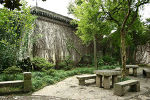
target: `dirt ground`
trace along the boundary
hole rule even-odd
[[[95,81],[91,79],[85,82],[90,83],[85,86],[80,86],[78,85],[78,81],[76,77],[78,75],[71,77],[70,77],[56,84],[44,87],[44,88],[38,91],[33,93],[32,96],[48,96],[64,98],[80,100],[150,100],[150,78],[144,78],[142,74],[142,68],[138,69],[138,76],[136,77],[130,76],[131,80],[132,79],[140,80],[140,87],[141,91],[139,92],[129,92],[127,91],[125,95],[120,97],[113,94],[113,88],[109,89],[99,88],[94,84],[91,84]],[[129,71],[132,72],[132,70]],[[128,87],[127,88],[128,90]]]

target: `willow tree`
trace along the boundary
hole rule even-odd
[[[90,1],[84,0],[74,0],[76,1],[72,4],[70,4],[69,9],[72,14],[76,17],[76,20],[74,20],[75,24],[77,24],[77,29],[76,34],[82,39],[84,43],[88,43],[93,41],[94,47],[94,64],[96,68],[97,69],[98,69],[97,62],[96,49],[97,37],[99,37],[107,33],[109,33],[111,28],[108,28],[108,23],[104,20],[102,15],[103,15],[100,11],[99,9],[100,5],[100,3],[94,0],[88,0]]]
[[[102,0],[97,0],[97,1],[101,2],[101,6],[100,9],[102,9],[102,10],[105,14],[106,21],[107,20],[111,21],[117,25],[116,29],[120,32],[121,44],[121,52],[122,68],[122,77],[125,78],[126,74],[126,41],[125,39],[128,33],[129,29],[133,28],[131,27],[136,23],[134,23],[137,19],[139,15],[139,11],[140,7],[148,3],[150,3],[150,0],[106,0],[103,2],[100,1]]]

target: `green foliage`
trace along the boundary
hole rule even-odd
[[[96,69],[92,68],[88,68],[86,67],[84,68],[76,68],[72,70],[67,71],[61,70],[57,70],[51,69],[46,72],[32,72],[32,81],[33,89],[31,90],[35,91],[40,89],[47,85],[53,84],[62,80],[66,78],[74,75],[85,74],[93,74],[93,71]],[[2,74],[0,74],[0,81],[4,81],[19,80],[23,80],[23,75],[21,74],[17,74],[14,78],[14,75]],[[100,70],[105,69],[112,69],[117,67],[119,66],[102,66],[99,68]]]
[[[53,76],[55,74],[56,70],[54,69],[50,69],[46,71],[46,74],[49,75]]]
[[[70,10],[68,11],[72,11],[71,13],[78,19],[72,22],[78,25],[77,30],[77,32],[76,32],[83,41],[85,43],[91,42],[93,40],[93,36],[95,36],[95,35],[99,37],[100,36],[105,34],[109,34],[111,30],[111,28],[108,23],[109,22],[104,21],[103,18],[104,16],[99,12],[101,4],[98,2],[94,0],[91,0],[87,2],[88,1],[75,0],[75,2],[74,3],[70,3],[70,5],[68,9]]]
[[[87,66],[91,64],[92,64],[92,60],[94,60],[91,58],[94,58],[90,55],[83,55],[81,58],[80,63],[79,61],[79,66],[83,67],[81,66]]]
[[[34,57],[31,61],[34,68],[34,70],[39,70],[37,71],[41,70],[44,71],[50,69],[54,67],[54,65],[43,58],[38,57]]]
[[[116,64],[116,63],[115,59],[109,56],[105,56],[101,59],[103,59],[105,65],[112,65]]]
[[[120,78],[119,82],[120,81],[121,82],[126,81],[131,79],[127,77],[124,78]]]
[[[75,69],[67,71],[61,70],[57,70],[51,69],[46,72],[32,72],[32,79],[33,91],[40,89],[47,85],[53,84],[62,80],[68,77],[79,74],[88,74],[86,73],[92,74],[94,70],[94,68],[75,68]]]
[[[0,0],[0,4],[4,4],[4,8],[5,7],[11,10],[12,10],[16,9],[21,10],[20,6],[22,6],[21,1],[22,0],[13,0],[13,3],[12,0]],[[45,1],[47,0],[43,0],[41,1]]]
[[[102,58],[98,58],[98,63],[97,61],[98,65],[98,66],[105,65],[105,63],[103,59]]]
[[[73,67],[73,65],[68,64],[64,61],[63,61],[58,64],[59,68],[60,69],[67,70],[71,70]]]
[[[20,67],[23,71],[31,71],[32,69],[32,65],[29,57],[25,58],[27,59],[18,60],[16,66]]]
[[[1,53],[0,51],[0,69],[4,70],[5,69],[10,66],[16,65],[17,60],[19,56],[27,51],[28,43],[28,39],[26,38],[30,35],[33,28],[34,24],[33,24],[36,17],[30,14],[30,8],[26,6],[26,3],[24,2],[22,2],[22,10],[20,11],[17,10],[11,11],[5,8],[1,8],[0,11],[0,45],[1,48],[0,49]]]
[[[73,68],[73,61],[71,60],[71,56],[67,56],[64,60],[65,61],[62,61],[59,63],[58,64],[59,69],[70,70]]]
[[[4,43],[0,42],[0,52],[1,50],[0,55],[0,69],[1,71],[9,67],[10,66],[11,66],[15,65],[16,61],[16,50],[13,46],[8,44],[9,43]]]
[[[110,65],[112,66],[108,65],[103,65],[105,66],[101,66],[100,65],[99,70],[108,69],[114,69],[121,66],[117,65]]]
[[[11,66],[13,67],[9,67],[3,71],[3,73],[8,74],[18,74],[22,72],[22,69],[15,66]]]
[[[7,74],[3,73],[1,74],[0,75],[0,82],[4,81],[8,81],[19,80],[23,80],[23,74]]]

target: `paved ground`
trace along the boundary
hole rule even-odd
[[[139,92],[127,92],[125,95],[125,96],[120,97],[113,94],[113,89],[109,89],[109,90],[101,88],[96,87],[96,85],[94,84],[90,84],[86,86],[80,86],[78,85],[78,81],[75,76],[68,78],[58,83],[53,85],[47,86],[44,88],[32,94],[33,95],[51,96],[66,98],[80,100],[130,100],[150,100],[150,79],[146,78],[143,78],[142,73],[142,69],[139,69],[138,72],[138,77],[130,77],[131,79],[135,79],[140,80],[141,87],[141,91]],[[94,80],[90,80],[87,82],[94,82]]]
[[[150,100],[150,79],[146,78],[143,78],[142,73],[142,69],[139,69],[138,72],[138,77],[130,77],[131,79],[135,79],[140,80],[141,87],[141,91],[139,92],[128,92],[123,96],[121,97],[113,95],[113,89],[106,90],[106,89],[96,87],[96,85],[94,84],[87,84],[87,86],[80,86],[78,85],[78,81],[75,76],[68,78],[56,84],[44,87],[44,88],[32,94],[32,96],[2,96],[1,95],[0,100],[75,100],[73,99],[78,100]],[[89,80],[88,83],[90,83],[94,82],[94,80]]]

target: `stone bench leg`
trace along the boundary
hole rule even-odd
[[[138,84],[132,85],[130,87],[130,91],[135,92],[139,92],[140,90],[140,82],[136,83]]]
[[[112,85],[114,88],[114,84],[118,82],[118,78],[117,75],[113,75],[112,78]]]
[[[32,85],[31,76],[31,72],[26,72],[22,73],[24,74],[24,92],[28,92],[32,90]]]
[[[133,68],[133,75],[136,76],[137,76],[137,68]]]
[[[109,80],[110,76],[104,76],[104,79],[103,84],[105,89],[109,89],[110,87],[110,78]]]
[[[125,93],[125,88],[123,86],[116,84],[114,86],[114,95],[121,96],[123,96]]]
[[[102,88],[102,76],[100,75],[96,75],[96,86]]]
[[[146,72],[146,77],[149,78],[150,78],[150,72]]]
[[[129,68],[126,68],[126,74],[128,77],[129,73]]]
[[[85,80],[83,79],[79,79],[79,85],[85,85]]]

